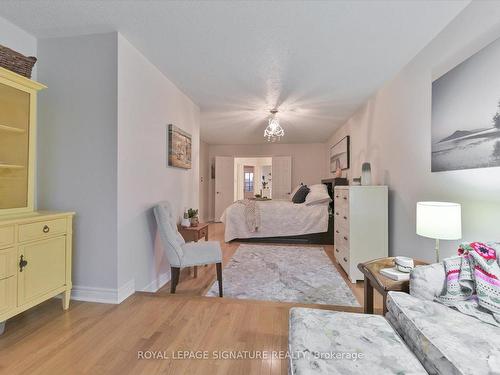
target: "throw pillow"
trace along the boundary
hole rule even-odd
[[[308,194],[310,190],[307,186],[308,185],[304,185],[300,187],[294,195],[292,199],[292,202],[297,204],[304,203]]]

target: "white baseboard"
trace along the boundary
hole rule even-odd
[[[150,283],[144,288],[139,291],[147,292],[151,292],[153,293],[157,291],[167,283],[170,281],[171,277],[170,272],[166,273],[160,274],[158,278],[154,280]]]
[[[131,279],[126,283],[119,288],[118,291],[117,296],[118,304],[122,302],[130,296],[134,294],[135,292],[135,279]]]
[[[114,304],[119,304],[135,292],[135,280],[133,279],[117,289],[90,287],[73,285],[71,296],[71,299],[81,301]]]

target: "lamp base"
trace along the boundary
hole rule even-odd
[[[436,259],[436,263],[439,263],[440,261],[439,244],[439,239],[435,239],[435,245]]]

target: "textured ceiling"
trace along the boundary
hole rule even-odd
[[[200,107],[202,112],[201,135],[208,143],[262,143],[268,110],[278,106],[286,143],[322,142],[386,81],[390,79],[427,44],[467,5],[469,1],[414,1],[246,2],[93,1],[5,1],[0,1],[0,15],[40,38],[112,31],[118,30]]]

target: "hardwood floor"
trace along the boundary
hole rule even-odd
[[[68,311],[61,310],[60,301],[55,299],[48,301],[9,320],[4,335],[0,337],[0,374],[253,374],[286,374],[288,362],[286,358],[278,358],[287,350],[288,338],[288,310],[297,304],[201,297],[215,279],[215,266],[199,267],[196,280],[187,269],[181,273],[176,295],[170,295],[168,283],[158,293],[136,293],[119,305],[112,305],[73,301]],[[240,244],[223,244],[223,228],[221,224],[210,224],[210,240],[221,240],[225,265]],[[348,283],[361,304],[363,293],[363,283]],[[314,305],[318,308],[356,312],[361,308],[338,307]],[[247,359],[217,360],[223,356],[236,355],[236,351]],[[181,359],[182,355],[196,355],[209,359]],[[380,314],[382,304],[381,298],[377,295],[375,305]],[[333,246],[326,246],[327,253],[333,260]],[[259,354],[269,356],[263,359],[248,359]],[[156,359],[148,358],[156,352]]]

